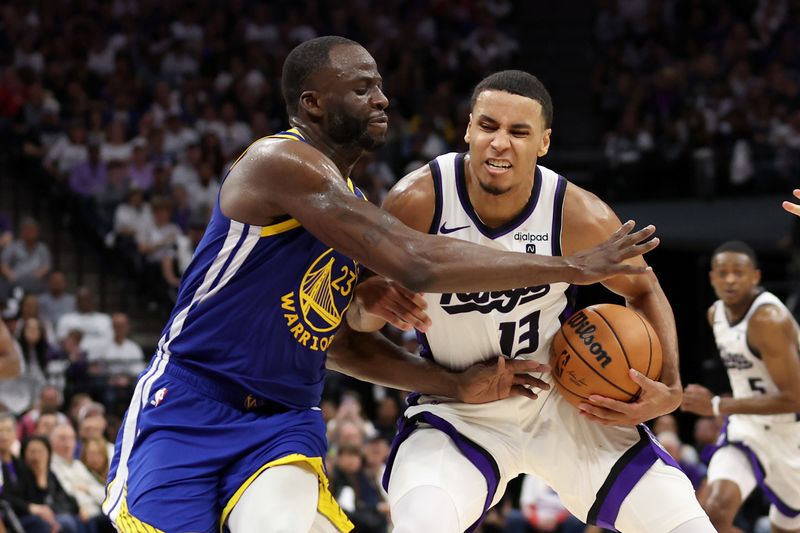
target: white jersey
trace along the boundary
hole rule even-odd
[[[549,344],[561,324],[559,317],[566,308],[568,283],[556,283],[519,289],[489,292],[426,294],[429,315],[433,324],[421,338],[424,355],[451,369],[460,370],[473,364],[502,354],[510,358],[534,359],[546,363],[549,357]],[[500,250],[551,256],[561,255],[561,234],[563,201],[567,183],[563,177],[544,167],[537,165],[531,197],[519,215],[501,227],[491,228],[483,223],[470,203],[464,175],[464,154],[448,153],[430,162],[436,194],[436,209],[429,233],[465,240]]]
[[[724,304],[719,300],[713,304],[713,330],[716,344],[728,375],[734,398],[746,398],[779,392],[761,357],[748,343],[747,336],[750,319],[762,305],[774,305],[782,309],[789,315],[791,314],[776,296],[768,292],[762,292],[754,300],[742,319],[732,324],[727,317]],[[766,425],[797,422],[798,418],[796,413],[773,415],[732,415],[732,418],[742,419],[758,425]]]

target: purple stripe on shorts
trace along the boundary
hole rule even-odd
[[[681,469],[676,461],[659,445],[646,426],[641,424],[637,427],[641,439],[623,455],[612,468],[605,482],[598,492],[597,499],[588,513],[587,522],[616,531],[614,526],[622,504],[625,498],[644,475],[660,457],[668,465]]]
[[[742,442],[729,440],[727,433],[727,428],[728,420],[727,417],[721,433],[720,440],[714,449],[710,457],[718,450],[726,446],[734,446],[743,452],[749,460],[758,485],[771,504],[775,506],[782,514],[790,518],[794,518],[800,515],[800,509],[793,508],[785,502],[767,485],[763,465],[754,450]]]
[[[485,477],[487,484],[487,496],[482,514],[475,523],[465,530],[465,533],[470,533],[476,530],[483,521],[495,495],[500,481],[499,467],[493,457],[483,448],[458,432],[453,425],[441,418],[428,412],[422,412],[410,418],[402,418],[399,424],[399,430],[393,442],[382,481],[383,488],[388,491],[389,482],[392,468],[397,451],[402,444],[418,426],[419,422],[424,422],[448,435],[460,451],[481,473]]]

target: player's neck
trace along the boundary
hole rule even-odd
[[[500,194],[496,194],[485,190],[470,169],[469,159],[464,162],[466,184],[470,203],[478,216],[485,225],[491,228],[497,228],[514,219],[526,206],[530,198],[535,174],[531,173],[530,179],[522,181],[509,190]]]
[[[300,121],[293,121],[292,126],[296,128],[301,134],[307,143],[320,151],[334,163],[345,178],[349,176],[354,166],[358,160],[363,155],[364,151],[360,146],[349,144],[345,145],[336,143],[322,132],[320,128],[315,125]]]
[[[725,309],[728,320],[732,323],[737,323],[743,318],[752,305],[754,300],[755,300],[761,292],[755,289],[748,297],[733,305],[725,304]]]

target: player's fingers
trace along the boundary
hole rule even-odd
[[[515,374],[534,373],[547,373],[551,371],[551,369],[549,365],[530,360],[520,359],[515,359],[511,360],[507,360],[506,365],[509,371]]]
[[[631,233],[627,235],[620,241],[623,246],[631,246],[635,244],[641,243],[651,237],[655,232],[657,228],[653,225],[649,225],[635,232]]]
[[[631,220],[628,220],[617,229],[608,240],[615,241],[623,238],[631,232],[635,226],[635,221]]]
[[[526,374],[519,374],[514,376],[513,383],[516,385],[525,385],[544,390],[550,390],[550,385],[546,382],[542,380]]]
[[[782,202],[782,207],[788,212],[795,215],[800,215],[800,205],[787,201]]]
[[[693,394],[701,391],[705,388],[700,385],[696,384],[690,384],[685,387],[685,392],[688,393]]]
[[[537,399],[538,395],[528,388],[521,385],[513,385],[510,391],[510,396],[523,396],[533,400]]]
[[[631,404],[613,399],[597,395],[590,395],[589,398],[592,407],[602,408],[616,413],[627,414],[631,408]]]
[[[393,326],[403,331],[408,331],[414,328],[413,324],[394,314],[393,314],[388,318],[387,322]]]
[[[793,195],[797,198],[800,199],[800,189],[794,189],[793,191]]]
[[[645,254],[653,250],[660,244],[660,239],[656,237],[640,244],[631,245],[627,245],[619,251],[619,259],[626,259]]]
[[[632,381],[639,385],[643,389],[650,389],[658,386],[658,382],[651,379],[637,370],[632,368],[629,371],[629,375]]]

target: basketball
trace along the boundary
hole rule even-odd
[[[662,350],[660,342],[651,324],[638,313],[626,307],[612,304],[598,304],[578,311],[567,320],[556,334],[552,344],[551,361],[552,372],[558,389],[568,402],[576,406],[593,393],[626,402],[636,400],[641,388],[629,378],[628,370],[632,367],[651,379],[657,380],[660,376],[662,365]]]

